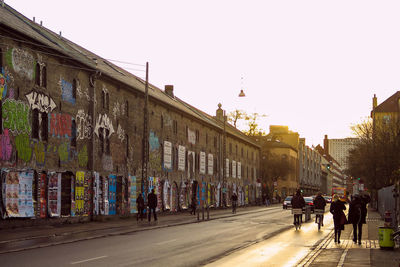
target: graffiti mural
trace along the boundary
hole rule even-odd
[[[41,112],[43,112],[47,113],[51,112],[57,107],[53,99],[50,97],[44,94],[33,91],[31,91],[31,92],[25,95],[28,101],[29,106],[32,110],[37,109]]]
[[[79,151],[78,156],[78,162],[80,167],[86,167],[88,162],[88,156],[87,147],[85,144],[82,149]]]
[[[69,158],[70,152],[70,146],[69,142],[65,142],[61,144],[60,145],[58,148],[58,154],[61,162],[66,162],[70,160],[70,156]]]
[[[38,166],[43,166],[45,165],[46,153],[46,145],[41,141],[34,141],[33,150],[35,157],[37,167]]]
[[[125,132],[122,128],[120,124],[119,124],[117,129],[117,133],[118,139],[120,139],[121,142],[123,142],[125,138]]]
[[[150,151],[154,151],[159,149],[160,145],[158,137],[157,137],[153,131],[150,131],[149,142]]]
[[[73,104],[75,104],[75,98],[73,90],[74,90],[73,87],[72,83],[69,82],[65,80],[60,77],[59,84],[61,88],[62,92],[62,98],[63,100]]]
[[[69,138],[72,136],[71,131],[72,118],[69,114],[61,113],[51,113],[49,117],[49,132],[53,135],[51,136],[60,138],[61,137]]]
[[[6,54],[8,63],[14,70],[17,73],[21,76],[27,78],[31,81],[34,77],[35,73],[35,61],[33,56],[25,50],[17,48],[13,48],[8,50],[7,55]]]
[[[28,134],[31,132],[31,128],[29,118],[29,108],[24,102],[8,99],[2,104],[2,109],[3,127],[8,129],[12,132],[22,134]]]
[[[8,129],[4,129],[3,134],[0,135],[0,160],[5,161],[10,161],[10,160],[12,156],[12,147],[13,149],[11,142]]]
[[[78,112],[76,115],[77,138],[79,140],[88,139],[90,139],[92,130],[92,118],[82,110],[78,110]]]
[[[4,99],[6,96],[7,91],[9,83],[10,83],[10,76],[6,74],[4,68],[2,68],[0,74],[0,100]]]
[[[113,171],[113,159],[112,157],[107,155],[103,155],[102,160],[103,169],[106,171]]]
[[[114,132],[114,130],[111,119],[109,118],[107,114],[99,114],[99,116],[98,116],[94,130],[94,131],[98,137],[99,136],[99,132],[98,134],[100,128],[108,129],[109,130],[109,134],[108,137],[110,137]]]
[[[30,140],[28,135],[26,134],[20,134],[15,137],[15,144],[18,155],[18,158],[26,162],[29,162],[31,158],[32,150],[30,146]]]

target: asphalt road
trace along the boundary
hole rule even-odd
[[[218,219],[204,222],[157,229],[84,241],[5,254],[0,255],[0,266],[138,266],[196,266],[210,264],[223,263],[230,258],[229,265],[235,264],[242,265],[234,259],[239,254],[265,242],[277,237],[284,232],[291,233],[280,238],[278,244],[275,238],[275,247],[282,243],[292,243],[298,248],[295,255],[306,255],[310,250],[310,246],[319,239],[323,238],[323,234],[312,235],[313,239],[302,247],[301,240],[293,238],[294,229],[292,223],[293,219],[290,210],[284,210],[280,207],[273,207],[261,212],[241,215],[239,211],[237,216]],[[309,231],[317,232],[315,224],[311,224]],[[305,224],[301,231],[306,232],[307,226]]]

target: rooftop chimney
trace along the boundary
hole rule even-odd
[[[327,156],[329,153],[329,144],[328,135],[325,135],[324,142],[324,152]]]
[[[171,97],[174,97],[173,89],[173,85],[165,85],[165,93]]]
[[[377,99],[376,94],[374,94],[373,101],[373,108],[374,110],[377,106]]]

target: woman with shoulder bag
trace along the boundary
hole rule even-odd
[[[344,211],[346,208],[343,202],[339,199],[338,195],[335,194],[333,197],[333,201],[331,204],[330,208],[330,212],[333,214],[335,237],[334,241],[340,244],[340,241],[341,231],[344,230],[344,226],[347,222],[346,215],[345,217]]]

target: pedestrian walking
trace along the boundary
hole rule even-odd
[[[363,224],[366,224],[367,207],[366,207],[369,202],[370,202],[370,198],[369,196],[365,194],[361,195],[355,194],[357,195],[354,195],[351,202],[350,203],[349,211],[348,220],[353,226],[353,242],[356,243],[361,244],[362,234],[362,228]]]
[[[148,220],[150,224],[151,218],[151,214],[153,211],[154,215],[154,220],[157,221],[156,209],[157,205],[157,196],[154,191],[152,188],[151,193],[148,194],[148,205],[149,209]]]
[[[232,197],[231,195],[232,205],[232,213],[234,213],[235,215],[236,211],[236,210],[238,198],[235,192],[234,191]]]
[[[196,215],[197,200],[195,196],[193,194],[191,202],[191,209],[190,214]]]
[[[333,197],[333,201],[331,204],[330,211],[333,215],[335,237],[334,241],[340,244],[340,241],[341,231],[344,230],[344,226],[347,222],[346,215],[344,214],[344,210],[346,210],[345,203],[340,200],[338,195],[336,193]]]
[[[145,206],[144,201],[144,199],[141,192],[136,200],[137,210],[138,210],[137,217],[137,222],[139,219],[140,218],[142,222],[143,218],[143,214]]]
[[[314,209],[319,209],[324,210],[326,205],[326,201],[324,197],[322,197],[322,193],[320,192],[319,191],[316,197],[313,202],[314,206]],[[323,226],[323,222],[324,214],[321,214],[321,226]],[[315,216],[315,223],[317,223],[317,216]]]

